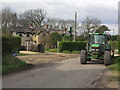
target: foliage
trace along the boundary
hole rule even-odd
[[[2,35],[2,54],[4,55],[8,54],[12,54],[19,50],[21,43],[21,38],[20,37],[10,36],[6,35]]]
[[[80,53],[80,51],[76,51],[76,50],[71,52],[66,50],[65,50],[61,53],[67,53],[72,54],[76,54]]]
[[[120,37],[119,35],[118,44],[118,48],[120,54]]]
[[[118,41],[118,35],[112,35],[111,38],[113,41]]]
[[[62,39],[64,41],[72,41],[72,36],[68,35],[64,35]]]
[[[76,36],[76,41],[85,41],[86,39],[85,35],[79,35],[81,36]]]
[[[66,50],[65,50],[62,52],[60,53],[72,54],[80,53],[80,51],[76,51],[76,50],[71,52]],[[60,52],[56,49],[46,49],[46,51],[50,52],[54,52],[58,53]]]
[[[57,48],[52,48],[54,49],[47,49],[44,51],[53,52],[58,52]]]
[[[104,33],[104,32],[109,30],[107,26],[104,25],[100,26],[97,30],[96,28],[96,33]]]
[[[77,51],[81,51],[79,50],[85,49],[86,43],[86,41],[74,41],[76,42],[70,41],[63,41],[59,42],[59,51],[62,52],[65,50],[70,51],[71,51],[71,52],[76,50]]]
[[[111,44],[113,49],[118,49],[118,41],[111,41],[110,44]]]
[[[115,71],[120,72],[120,66],[119,68],[120,64],[120,57],[115,57],[113,61],[113,64],[108,67],[113,71]]]
[[[51,35],[51,39],[53,39],[51,41],[55,48],[56,45],[57,47],[57,41],[61,41],[62,39],[62,35],[57,32],[53,32]]]
[[[2,58],[2,62],[3,60],[2,65],[2,73],[5,74],[7,73],[16,71],[22,69],[22,68],[26,68],[27,66],[27,64],[16,57],[11,55],[6,55],[6,56]]]
[[[28,54],[18,53],[17,52],[17,56],[26,56]]]

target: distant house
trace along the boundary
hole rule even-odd
[[[47,27],[43,28],[28,28],[18,27],[16,28],[12,31],[12,35],[16,36],[20,36],[21,38],[21,47],[28,50],[31,50],[33,44],[34,45],[38,45],[42,43],[46,44],[45,45],[45,48],[51,48],[52,47],[50,43],[51,39],[51,33],[56,32],[57,32],[64,35],[65,34],[67,29],[57,29],[59,28],[55,29],[51,29]]]

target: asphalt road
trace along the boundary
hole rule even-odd
[[[3,78],[3,88],[94,88],[99,80],[100,80],[102,74],[105,68],[106,67],[102,64],[99,63],[102,63],[98,61],[94,61],[91,63],[83,65],[80,64],[79,59],[80,58],[74,58],[72,59],[66,60],[52,66],[42,68],[38,68],[33,70],[23,71],[25,72],[19,72],[14,74],[6,75]]]

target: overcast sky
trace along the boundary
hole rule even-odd
[[[81,23],[87,15],[88,16],[92,16],[97,18],[101,20],[102,24],[106,24],[111,29],[116,29],[115,31],[117,34],[117,26],[114,25],[116,24],[118,17],[118,1],[120,0],[43,0],[20,0],[19,2],[16,0],[1,0],[2,2],[2,8],[6,7],[10,7],[11,8],[18,13],[21,13],[25,11],[26,10],[32,9],[36,9],[40,8],[46,10],[47,12],[47,17],[55,18],[66,19],[74,19],[74,14],[76,10],[78,13],[78,23]]]

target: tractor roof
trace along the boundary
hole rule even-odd
[[[91,35],[106,35],[106,33],[88,33]]]

